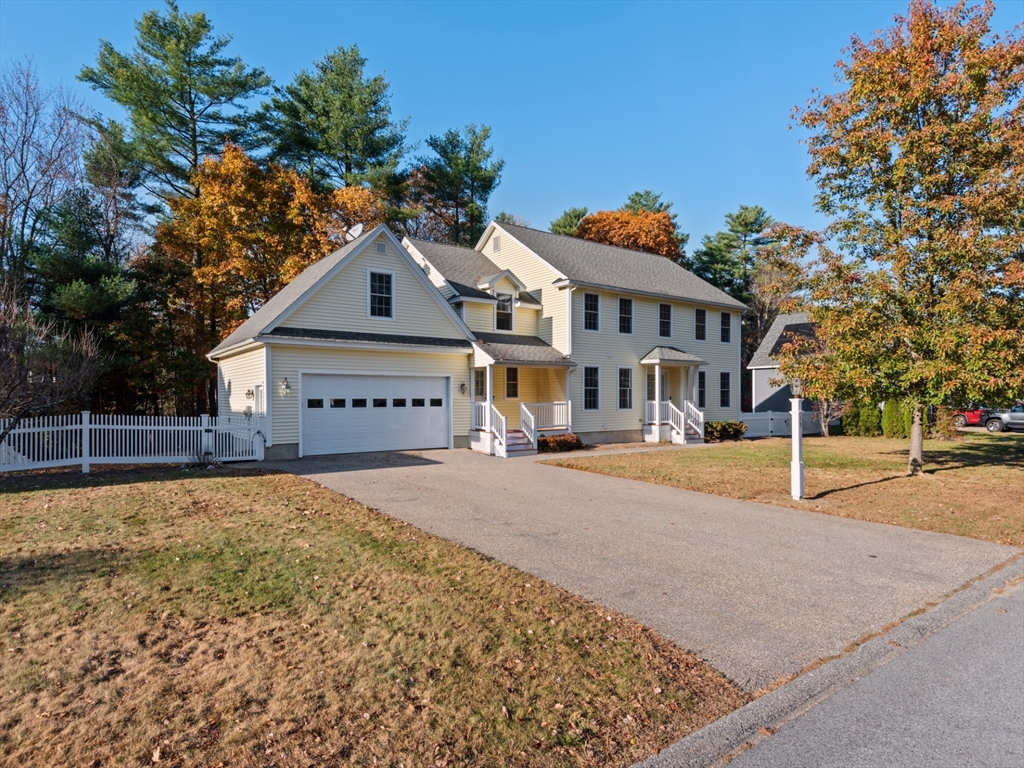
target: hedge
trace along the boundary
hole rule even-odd
[[[746,423],[738,421],[710,421],[705,424],[705,440],[708,442],[718,442],[726,440],[739,440],[748,428]]]
[[[578,435],[571,433],[566,433],[549,436],[541,436],[538,440],[538,452],[562,452],[566,451],[579,450],[585,447],[581,439]]]

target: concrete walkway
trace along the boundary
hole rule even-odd
[[[739,501],[656,485],[548,466],[531,459],[500,460],[467,450],[318,457],[266,465],[303,476],[429,532],[460,543],[639,620],[699,655],[750,692],[799,671],[809,662],[842,652],[849,644],[944,596],[1017,553],[1015,549],[979,541]]]

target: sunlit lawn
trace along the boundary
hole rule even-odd
[[[302,766],[353,763],[361,765],[627,765],[746,703],[745,695],[695,657],[629,620],[464,548],[430,536],[292,475],[219,471],[147,470],[39,474],[0,479],[0,759],[4,765],[149,765]]]
[[[1001,543],[1024,545],[1024,434],[973,434],[956,441],[925,441],[926,475],[918,478],[906,477],[908,442],[878,438],[836,437],[804,438],[806,501],[794,501],[790,496],[791,440],[782,438],[751,440],[669,451],[558,459],[553,464],[736,498],[819,511],[830,514],[973,537]]]

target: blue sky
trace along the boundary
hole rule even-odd
[[[532,3],[372,3],[181,0],[183,11],[206,10],[217,32],[235,37],[231,50],[250,64],[262,66],[281,85],[336,46],[358,44],[372,74],[383,72],[391,83],[394,115],[411,118],[409,139],[421,143],[428,135],[474,122],[492,126],[495,152],[507,162],[502,182],[491,199],[492,213],[505,209],[542,228],[568,206],[585,205],[594,210],[619,207],[632,190],[652,188],[672,201],[694,248],[702,235],[721,228],[723,215],[741,204],[762,204],[775,218],[814,228],[823,222],[813,209],[813,187],[805,176],[806,154],[798,130],[789,130],[791,108],[805,103],[814,88],[833,88],[835,64],[852,34],[867,36],[888,24],[907,4],[885,0],[850,2]],[[76,2],[0,0],[0,61],[31,56],[43,82],[69,84],[98,109],[115,116],[110,104],[74,79],[82,65],[94,62],[101,37],[123,51],[133,47],[134,21],[159,2]],[[993,26],[1002,34],[1024,21],[1024,3],[998,3]]]

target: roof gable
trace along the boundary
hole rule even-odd
[[[774,356],[779,354],[782,347],[793,340],[797,336],[814,338],[814,328],[810,322],[808,313],[792,313],[777,316],[748,364],[747,368],[771,368],[778,367],[778,362]]]

